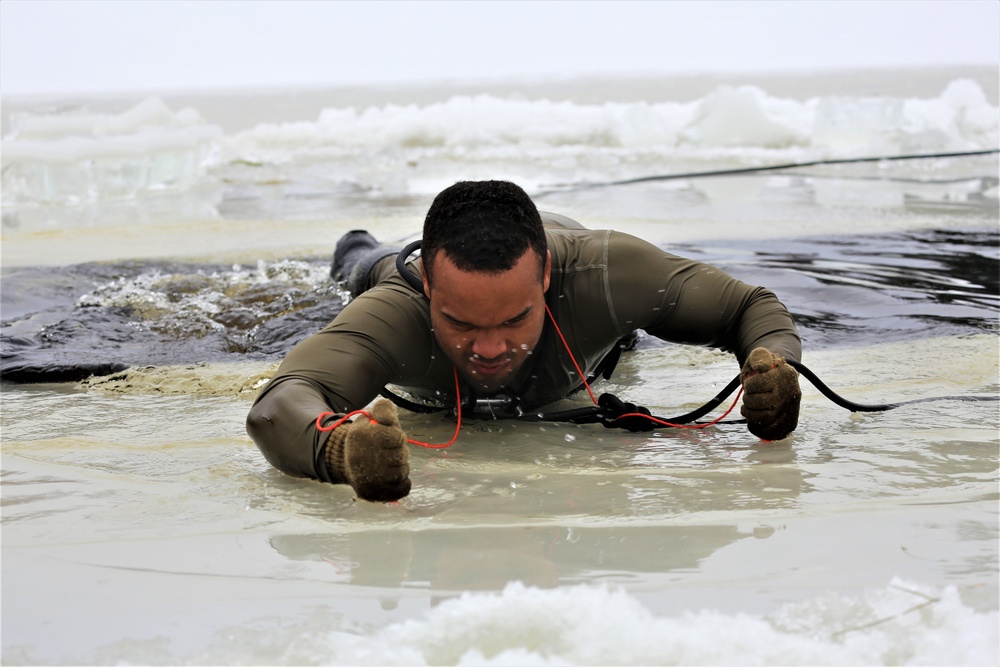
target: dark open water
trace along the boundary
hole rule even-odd
[[[134,261],[18,269],[5,272],[0,337],[3,382],[69,382],[139,366],[242,360],[278,361],[295,344],[330,321],[343,306],[343,296],[326,276],[329,258],[305,257],[258,267]],[[798,322],[807,350],[997,331],[1000,308],[1000,233],[994,227],[771,239],[762,242],[714,240],[670,245],[670,251],[711,263],[750,283],[765,285],[778,292]]]

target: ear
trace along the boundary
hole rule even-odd
[[[428,278],[427,273],[424,269],[423,262],[424,264],[424,258],[420,256],[419,261],[423,286],[423,292],[425,297],[429,300],[430,296],[430,284]]]
[[[551,261],[551,251],[547,250],[545,264],[543,270],[543,293],[549,289],[550,283],[552,262]]]

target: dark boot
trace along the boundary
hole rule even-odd
[[[347,233],[337,242],[331,263],[330,276],[336,282],[342,282],[347,280],[353,268],[362,257],[379,246],[378,241],[365,230],[352,230]]]
[[[637,344],[639,336],[637,331],[634,330],[620,339],[617,344],[623,351],[629,351],[634,350]]]

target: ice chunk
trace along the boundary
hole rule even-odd
[[[905,123],[903,100],[896,98],[855,98],[829,97],[821,100],[817,107],[812,140],[814,146],[830,149],[834,155],[864,155],[893,154],[898,152],[901,138],[901,129]]]
[[[960,79],[949,82],[941,96],[941,100],[946,104],[956,109],[965,108],[974,108],[988,105],[985,95],[978,83],[968,79]]]
[[[204,180],[222,134],[220,128],[206,123],[193,108],[174,113],[158,98],[149,98],[120,114],[91,114],[79,109],[19,115],[11,120],[15,130],[2,141],[2,187],[4,206],[40,204],[73,205],[83,203],[134,199],[150,192],[187,190]]]
[[[737,89],[727,86],[722,86],[703,99],[690,122],[681,132],[681,136],[688,142],[705,146],[731,147],[736,146],[784,147],[802,143],[805,139],[791,128],[768,117],[762,108],[759,99],[762,93],[748,87]]]
[[[982,90],[976,83],[968,80],[956,80],[949,84],[940,97],[928,99],[907,99],[880,97],[855,98],[831,97],[822,99],[817,106],[812,143],[834,155],[913,154],[995,148],[998,135],[998,109],[988,103]]]

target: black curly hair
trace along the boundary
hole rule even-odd
[[[460,270],[490,273],[498,273],[510,270],[529,248],[539,257],[539,276],[543,274],[547,251],[547,243],[541,218],[535,205],[525,191],[515,184],[507,181],[460,181],[442,191],[432,202],[424,222],[421,250],[423,265],[428,281],[432,281],[432,268],[434,257],[442,249]]]

